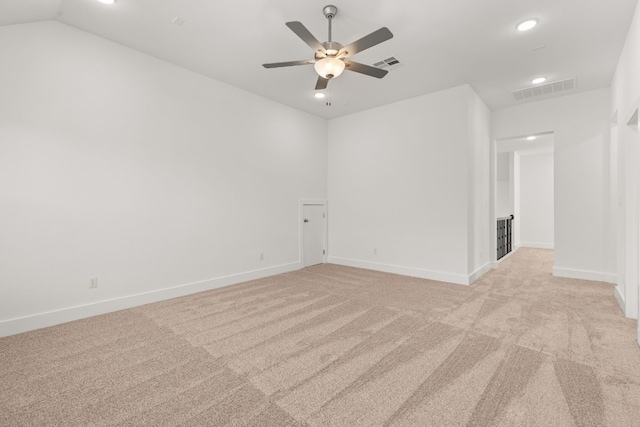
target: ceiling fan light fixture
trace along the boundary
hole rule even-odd
[[[337,58],[333,57],[327,57],[319,60],[315,63],[314,67],[319,76],[328,79],[332,79],[337,77],[341,75],[345,68],[345,63],[341,60]]]

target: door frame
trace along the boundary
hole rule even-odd
[[[323,238],[323,243],[325,250],[323,257],[323,263],[327,263],[328,255],[328,217],[327,200],[319,199],[301,199],[299,202],[299,261],[300,268],[304,268],[304,205],[319,205],[323,206],[325,215]]]
[[[489,261],[493,269],[497,269],[501,261],[507,259],[508,256],[516,252],[522,245],[522,240],[520,236],[521,215],[519,195],[520,191],[520,183],[515,183],[515,160],[510,161],[510,188],[509,186],[511,214],[515,216],[512,222],[512,251],[500,260],[497,260],[497,244],[496,227],[498,196],[498,190],[497,186],[498,178],[497,174],[498,170],[498,155],[502,144],[511,142],[514,146],[507,151],[515,154],[527,147],[533,145],[529,142],[524,143],[525,145],[518,147],[518,141],[532,135],[539,136],[551,136],[553,139],[553,158],[554,166],[553,173],[554,191],[556,176],[555,170],[556,156],[556,130],[541,130],[528,133],[511,136],[496,138],[492,138],[490,148],[490,183],[489,190],[490,246],[491,256]],[[555,218],[557,205],[554,192],[553,210],[554,220],[553,247],[550,248],[555,250],[556,240]]]

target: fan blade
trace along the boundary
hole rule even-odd
[[[344,47],[340,51],[338,55],[346,58],[354,55],[364,50],[374,46],[392,38],[394,36],[386,26]]]
[[[345,60],[345,69],[351,71],[352,71],[370,76],[378,78],[383,78],[388,72],[387,70],[381,69],[367,65],[351,61]]]
[[[323,90],[327,88],[328,83],[329,79],[325,79],[325,78],[319,76],[315,87],[315,90]]]
[[[291,66],[306,65],[313,64],[317,61],[313,60],[301,60],[297,61],[293,61],[285,62],[273,63],[263,64],[263,67],[267,68],[271,68],[286,67]]]
[[[301,22],[295,21],[285,23],[286,25],[308,45],[315,51],[320,53],[324,53],[326,51],[324,47],[309,31]]]

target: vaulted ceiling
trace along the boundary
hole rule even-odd
[[[463,0],[429,1],[407,0],[381,1],[362,0],[334,1],[339,10],[333,22],[333,39],[345,45],[384,26],[395,35],[392,39],[358,54],[351,59],[370,65],[390,57],[401,61],[381,80],[348,71],[329,83],[326,100],[314,99],[316,75],[312,65],[273,69],[262,68],[263,63],[313,58],[313,51],[284,24],[289,21],[301,21],[321,42],[327,40],[327,22],[321,10],[330,0],[246,0],[239,2],[192,0],[118,0],[111,6],[94,0],[0,0],[0,26],[47,20],[55,20],[130,47],[237,87],[325,118],[336,117],[467,83],[471,85],[491,109],[608,86],[611,80],[638,0],[601,1],[597,0]],[[513,91],[534,86],[530,80],[544,75],[548,82],[576,78],[576,88],[516,101]],[[539,19],[539,25],[528,32],[518,32],[515,25],[531,16]]]

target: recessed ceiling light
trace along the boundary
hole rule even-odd
[[[536,136],[529,136],[525,139],[528,141],[532,141],[536,139]]]
[[[535,18],[531,18],[533,19],[528,19],[518,24],[516,27],[519,31],[527,31],[533,28],[537,25],[539,19]]]
[[[545,82],[546,81],[546,77],[537,77],[539,78],[535,78],[530,82],[533,84],[540,84]]]
[[[113,4],[117,1],[115,0],[97,0],[100,2],[106,4]]]
[[[325,93],[320,92],[316,92],[314,96],[319,99],[322,99],[326,97]]]

